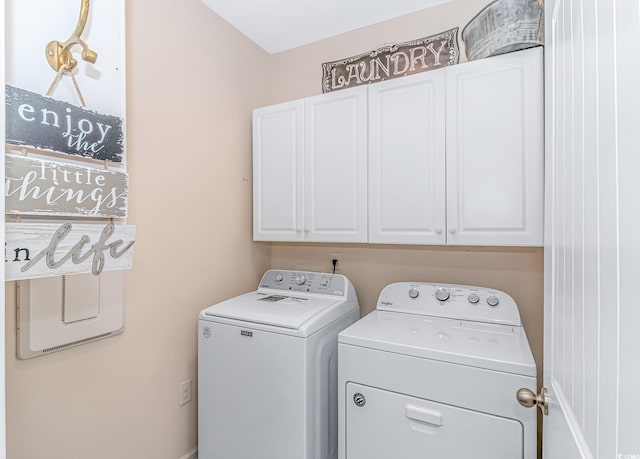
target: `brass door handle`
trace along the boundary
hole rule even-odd
[[[74,31],[68,40],[63,43],[56,41],[52,41],[48,43],[45,49],[47,60],[49,64],[56,72],[63,68],[67,71],[72,71],[77,65],[77,61],[72,57],[71,48],[75,45],[79,45],[83,48],[81,56],[83,60],[91,63],[95,63],[97,59],[97,53],[91,50],[85,42],[80,38],[86,26],[89,14],[90,0],[81,0],[81,10],[77,25]]]
[[[530,389],[522,388],[517,391],[516,397],[518,401],[522,406],[530,408],[536,405],[540,408],[541,412],[545,415],[548,415],[549,405],[549,399],[547,389],[543,387],[540,394],[536,394],[532,391]]]

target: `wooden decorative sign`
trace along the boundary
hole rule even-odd
[[[79,166],[64,163],[10,155],[6,155],[5,198],[6,214],[93,217],[125,218],[127,214],[127,202],[128,178],[126,173]]]
[[[104,271],[108,271],[128,269],[132,267],[135,226],[106,224],[77,224],[68,222],[63,224],[17,223],[9,223],[5,224],[6,232],[5,263],[7,281],[74,274],[91,273],[97,275]]]
[[[323,64],[323,80],[322,85],[324,93],[328,92],[401,77],[442,67],[457,64],[459,60],[459,52],[457,40],[458,27],[435,35],[379,48],[375,50],[344,59]]]
[[[6,143],[43,150],[49,150],[104,161],[110,161],[118,163],[123,161],[124,147],[123,120],[118,117],[100,113],[80,107],[16,87],[6,85]]]

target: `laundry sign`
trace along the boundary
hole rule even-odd
[[[14,145],[64,153],[71,155],[118,163],[123,161],[124,145],[123,120],[118,117],[90,110],[13,86],[6,85],[6,143]]]
[[[128,269],[132,267],[133,247],[135,240],[135,226],[107,224],[79,224],[66,222],[64,223],[7,223],[5,227],[6,233],[5,256],[5,280],[10,281],[64,275],[90,273],[98,275],[103,271],[108,271]]]
[[[454,28],[441,33],[407,42],[382,47],[372,51],[336,61],[323,63],[323,76],[322,87],[324,93],[336,90],[392,79],[456,64],[459,60],[459,52],[457,38],[458,28]]]
[[[6,214],[119,218],[125,218],[127,214],[128,175],[124,172],[85,167],[54,161],[49,161],[6,154],[5,193]]]

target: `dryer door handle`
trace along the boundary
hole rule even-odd
[[[438,426],[443,426],[443,418],[441,412],[420,407],[412,405],[406,405],[405,410],[405,416],[409,419],[433,425]]]

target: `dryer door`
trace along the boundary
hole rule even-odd
[[[521,424],[517,421],[442,404],[348,382],[346,393],[346,459],[422,459],[426,458],[451,459],[514,459],[523,458],[523,432]]]

